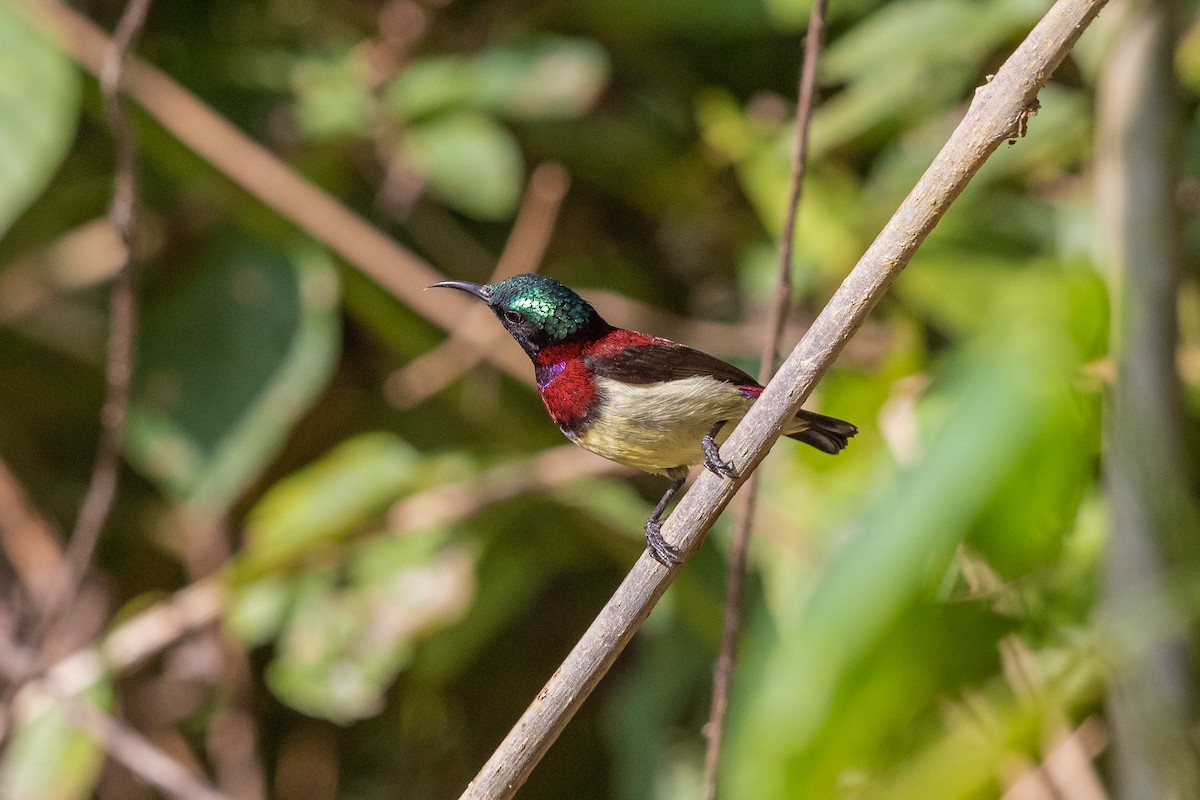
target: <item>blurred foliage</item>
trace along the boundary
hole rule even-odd
[[[336,361],[339,342],[336,272],[323,253],[315,250],[241,243],[227,246],[182,288],[143,320],[137,357],[138,377],[129,419],[128,454],[131,462],[178,502],[215,511],[225,511],[275,456],[288,432],[325,386]]]
[[[0,796],[16,798],[34,797],[57,798],[85,797],[90,795],[99,775],[104,753],[102,747],[90,736],[72,725],[64,709],[46,705],[36,712],[31,719],[12,732],[0,761]],[[110,711],[112,703],[112,687],[106,682],[90,689],[78,698],[82,702]]]
[[[4,233],[44,188],[70,144],[79,111],[78,80],[67,56],[59,51],[5,6],[0,6],[0,137],[0,183],[5,189],[0,195],[0,236]]]
[[[143,718],[145,729],[174,728],[219,773],[218,718],[237,697],[252,717],[269,797],[455,797],[559,663],[641,548],[641,523],[663,486],[656,478],[587,478],[544,491],[537,489],[477,497],[488,469],[516,465],[561,441],[535,393],[486,363],[413,409],[388,404],[386,381],[445,336],[181,146],[146,116],[137,116],[143,172],[139,348],[122,490],[98,556],[110,610],[140,608],[217,567],[230,587],[223,631],[250,655],[247,685],[235,690],[214,679],[174,718]],[[1106,536],[1099,475],[1101,387],[1108,372],[1109,296],[1094,266],[1093,105],[1106,34],[1101,23],[1043,92],[1027,138],[997,151],[873,314],[870,341],[825,377],[812,404],[863,429],[837,459],[784,443],[765,462],[743,652],[725,767],[725,797],[996,797],[1064,734],[1103,712],[1103,687],[1110,674],[1098,583]],[[138,52],[357,212],[454,279],[484,280],[505,243],[530,164],[562,162],[573,182],[540,270],[581,288],[608,288],[687,317],[735,322],[756,317],[772,291],[789,171],[794,85],[807,0],[562,3],[229,0],[154,6]],[[64,236],[105,213],[113,164],[96,86],[0,3],[0,287],[30,302],[0,306],[0,455],[55,527],[69,530],[87,481],[102,390],[107,280],[92,254],[56,251]],[[799,315],[818,311],[928,164],[980,84],[1047,9],[1031,0],[862,0],[833,4],[795,254]],[[720,632],[728,522],[722,522],[522,791],[526,798],[682,798],[698,796],[711,674]],[[0,763],[0,790],[35,797],[120,796],[112,774],[99,779],[97,749],[47,714],[18,731]],[[1200,162],[1200,27],[1191,22],[1175,58],[1185,91],[1187,179],[1179,192],[1194,213]],[[1198,293],[1191,273],[1181,300],[1183,387],[1193,413],[1200,411]],[[118,698],[175,685],[165,657],[120,678]],[[214,566],[194,529],[227,518],[234,534]],[[84,7],[110,28],[122,3],[100,0]],[[1015,647],[1029,656],[1023,685],[1004,654]],[[415,525],[388,510],[398,501],[426,510]],[[283,773],[301,763],[305,790]],[[58,769],[34,769],[33,749]]]

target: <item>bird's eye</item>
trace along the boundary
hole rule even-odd
[[[517,324],[523,319],[519,312],[512,310],[503,310],[502,315],[505,322],[512,324]]]

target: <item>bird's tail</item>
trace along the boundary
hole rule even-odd
[[[848,444],[849,439],[858,433],[858,429],[853,423],[801,409],[796,416],[797,423],[805,427],[795,432],[785,434],[790,438],[803,442],[827,454],[837,454]]]

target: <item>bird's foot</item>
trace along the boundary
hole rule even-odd
[[[738,476],[731,464],[723,459],[720,454],[719,446],[714,439],[723,427],[726,421],[722,420],[717,422],[709,432],[702,438],[701,445],[704,455],[704,466],[709,470],[731,480],[736,480]]]
[[[644,527],[647,541],[647,548],[652,557],[661,564],[669,569],[683,561],[683,555],[680,549],[668,543],[662,535],[661,531],[662,521],[653,517],[647,520]]]

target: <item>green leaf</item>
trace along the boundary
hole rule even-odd
[[[432,120],[410,129],[402,145],[402,157],[408,165],[427,180],[433,192],[448,204],[465,214],[485,220],[505,219],[514,211],[520,193],[523,168],[522,159],[518,146],[509,132],[490,118],[475,114],[458,114]]]
[[[0,5],[0,238],[43,190],[67,151],[74,137],[79,109],[78,75],[67,57],[32,28],[6,3]]]
[[[303,558],[320,549],[343,541],[350,534],[358,531],[394,501],[429,480],[438,478],[442,466],[425,459],[399,438],[389,433],[369,433],[341,444],[324,457],[273,485],[246,516],[246,543],[236,565],[226,620],[234,634],[253,647],[275,638],[292,614],[303,585],[302,578],[270,573],[295,565]]]
[[[129,421],[127,450],[131,463],[176,500],[216,511],[227,509],[277,453],[293,424],[311,405],[325,385],[338,357],[337,274],[323,253],[309,247],[273,248],[243,239],[217,252],[191,284],[148,314],[139,335],[138,371]]]
[[[341,444],[325,457],[274,485],[247,515],[246,540],[242,562],[246,568],[257,571],[285,562],[318,547],[337,541],[415,486],[420,478],[422,460],[416,452],[396,436],[385,433],[371,433]]]
[[[0,797],[29,799],[66,800],[90,797],[100,773],[104,752],[102,746],[69,722],[65,713],[57,706],[52,706],[14,729],[0,760]],[[107,679],[95,684],[76,700],[107,710],[112,705],[112,689]]]
[[[297,593],[297,580],[285,575],[276,575],[259,578],[237,585],[231,590],[224,617],[224,621],[229,631],[249,647],[256,647],[266,643],[276,636],[286,622]]]
[[[345,576],[332,568],[297,578],[296,597],[286,628],[277,645],[277,656],[267,669],[267,683],[275,694],[284,702],[305,713],[345,723],[378,713],[382,707],[384,690],[409,661],[415,642],[461,617],[475,593],[474,560],[463,547],[440,548],[442,537],[408,535],[373,540],[355,545]]]
[[[315,57],[298,62],[291,73],[292,87],[297,100],[296,109],[297,118],[305,132],[313,137],[366,136],[370,130],[374,103],[370,78],[370,66],[360,52],[356,50],[332,57]]]
[[[449,56],[425,58],[414,62],[395,80],[388,90],[391,105],[409,121],[455,109],[487,111],[517,119],[576,118],[591,107],[608,81],[609,63],[604,50],[592,40],[557,37],[545,37],[523,44],[492,48],[476,56],[464,57]]]

